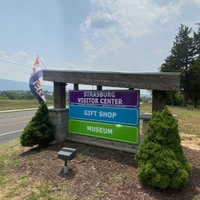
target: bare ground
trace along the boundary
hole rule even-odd
[[[53,189],[59,190],[63,190],[65,194],[70,194],[72,199],[85,200],[83,199],[91,200],[89,199],[134,200],[193,200],[200,199],[200,149],[191,149],[187,147],[184,147],[184,151],[185,155],[193,165],[193,170],[191,174],[189,183],[183,188],[176,190],[171,189],[163,190],[154,189],[139,181],[137,175],[137,165],[134,159],[134,155],[129,153],[81,144],[70,142],[64,142],[64,143],[52,145],[44,149],[34,148],[24,148],[23,152],[22,152],[14,158],[13,162],[17,160],[21,164],[9,169],[9,172],[20,176],[26,172],[32,177],[34,181],[45,181],[51,184]],[[63,161],[58,159],[57,156],[58,151],[64,146],[78,149],[77,150],[77,157],[69,162],[70,172],[64,176],[63,172]]]

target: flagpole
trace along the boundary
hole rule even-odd
[[[42,64],[44,68],[45,70],[46,68],[43,62],[38,54],[37,55],[37,56]]]

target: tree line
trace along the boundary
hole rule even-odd
[[[162,72],[177,72],[181,73],[181,93],[168,92],[167,96],[169,104],[176,105],[180,105],[182,101],[184,107],[186,107],[189,102],[193,102],[194,107],[198,107],[200,104],[200,24],[198,24],[198,30],[196,31],[189,27],[181,24],[179,28],[179,33],[175,36],[175,40],[171,49],[170,54],[165,60],[165,62],[160,66],[159,70]]]
[[[30,91],[18,90],[10,90],[8,91],[0,91],[0,99],[9,100],[34,100],[35,98],[35,97]],[[45,95],[45,98],[48,100],[52,100],[53,98],[53,94],[52,92],[44,91],[43,91]]]
[[[29,91],[19,90],[10,90],[8,91],[0,91],[0,99],[7,100],[32,100],[36,99],[34,95]],[[53,92],[43,91],[45,95],[45,98],[48,100],[52,100],[54,99],[54,95]],[[150,101],[151,99],[151,97],[141,96],[140,98],[140,102],[146,103]],[[68,100],[69,97],[69,93],[70,92],[66,91],[66,96]]]

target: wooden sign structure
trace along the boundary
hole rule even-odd
[[[135,88],[140,89],[146,89],[152,91],[152,111],[162,111],[166,104],[166,92],[169,91],[175,92],[180,90],[180,73],[144,73],[122,72],[110,72],[88,71],[73,71],[51,70],[43,70],[43,79],[46,81],[52,81],[54,84],[54,108],[49,110],[49,114],[52,122],[56,128],[55,133],[56,139],[61,142],[67,139],[67,140],[100,146],[107,147],[114,149],[121,150],[129,152],[137,152],[137,146],[129,143],[107,140],[109,139],[102,139],[93,137],[89,137],[78,134],[71,134],[68,132],[69,128],[69,120],[67,120],[69,110],[66,107],[66,84],[71,83],[74,85],[74,90],[79,90],[79,84],[89,85],[96,86],[98,91],[103,89],[104,86],[114,87],[121,88],[126,88],[131,90]],[[85,94],[86,95],[90,95],[88,98],[83,96],[77,100],[80,104],[87,102],[98,103],[94,106],[98,106],[99,103],[105,106],[111,107],[112,104],[121,105],[120,100],[111,99],[111,101],[96,99],[97,93]],[[96,128],[96,131],[102,131],[104,130]],[[92,124],[89,129],[93,130]],[[92,94],[94,96],[90,98]],[[97,122],[100,123],[105,123],[103,122]]]
[[[127,88],[132,88],[152,90],[153,101],[152,106],[152,111],[161,111],[165,107],[166,103],[166,91],[174,91],[172,92],[180,91],[180,73],[165,72],[153,73],[144,73],[122,72],[109,72],[87,71],[73,71],[51,70],[43,70],[43,79],[47,81],[54,81],[54,108],[66,108],[66,93],[65,89],[66,83],[70,83],[74,84],[74,89],[78,90],[78,84],[91,85],[95,85],[99,88],[102,88],[102,86],[116,87]]]

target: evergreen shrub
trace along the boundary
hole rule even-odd
[[[50,121],[48,113],[48,109],[46,103],[42,103],[38,109],[35,115],[32,119],[27,125],[24,130],[20,138],[20,142],[22,145],[23,146],[31,146],[35,145],[44,146],[48,145],[53,139],[54,141],[54,129],[53,125]]]
[[[147,134],[142,142],[136,155],[136,159],[138,163],[138,170],[139,178],[145,182],[152,187],[164,189],[167,188],[178,188],[186,184],[189,180],[189,173],[192,169],[192,166],[184,155],[178,130],[178,125],[176,121],[169,110],[166,108],[161,112],[156,112],[154,113],[148,129]]]

